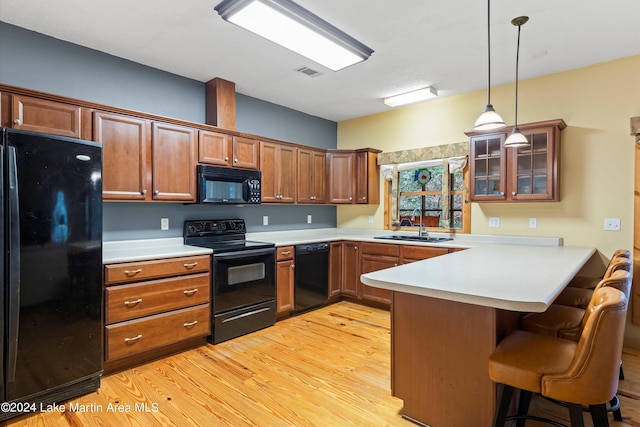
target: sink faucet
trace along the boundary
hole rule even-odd
[[[422,217],[423,218],[422,214],[422,210],[421,208],[417,208],[413,210],[411,220],[413,221],[415,220],[416,212],[420,212],[420,217],[418,234],[420,237],[424,236],[428,237],[428,232],[427,227],[424,227],[424,230],[423,227]]]

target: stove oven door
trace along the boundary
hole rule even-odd
[[[219,314],[232,310],[253,305],[270,300],[275,300],[276,292],[275,267],[275,248],[247,250],[214,254],[213,261],[214,275],[213,279],[214,295],[214,314]]]

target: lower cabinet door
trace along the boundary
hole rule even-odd
[[[129,321],[109,325],[105,327],[105,362],[133,355],[191,338],[210,335],[211,331],[210,304],[204,304],[198,306],[182,309]]]

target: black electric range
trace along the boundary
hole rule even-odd
[[[246,239],[246,225],[243,219],[224,219],[220,220],[193,220],[184,222],[184,244],[208,248],[213,251],[212,264],[211,285],[213,301],[212,308],[212,335],[208,340],[214,344],[273,325],[276,317],[275,247],[273,243],[250,241]]]

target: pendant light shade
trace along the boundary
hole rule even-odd
[[[491,58],[490,49],[490,0],[487,0],[487,48],[488,58],[487,65],[488,63],[487,82],[487,104],[483,113],[479,116],[474,125],[473,131],[482,131],[504,128],[506,125],[504,121],[495,111],[490,100],[491,75],[490,70],[491,70],[490,63]]]
[[[518,127],[518,80],[519,58],[520,39],[521,27],[523,25],[527,22],[529,18],[525,16],[521,16],[513,19],[511,22],[513,25],[518,27],[517,56],[516,54],[516,75],[515,98],[515,114],[514,127],[511,133],[503,145],[508,148],[529,146],[530,144],[526,138],[520,131]]]

